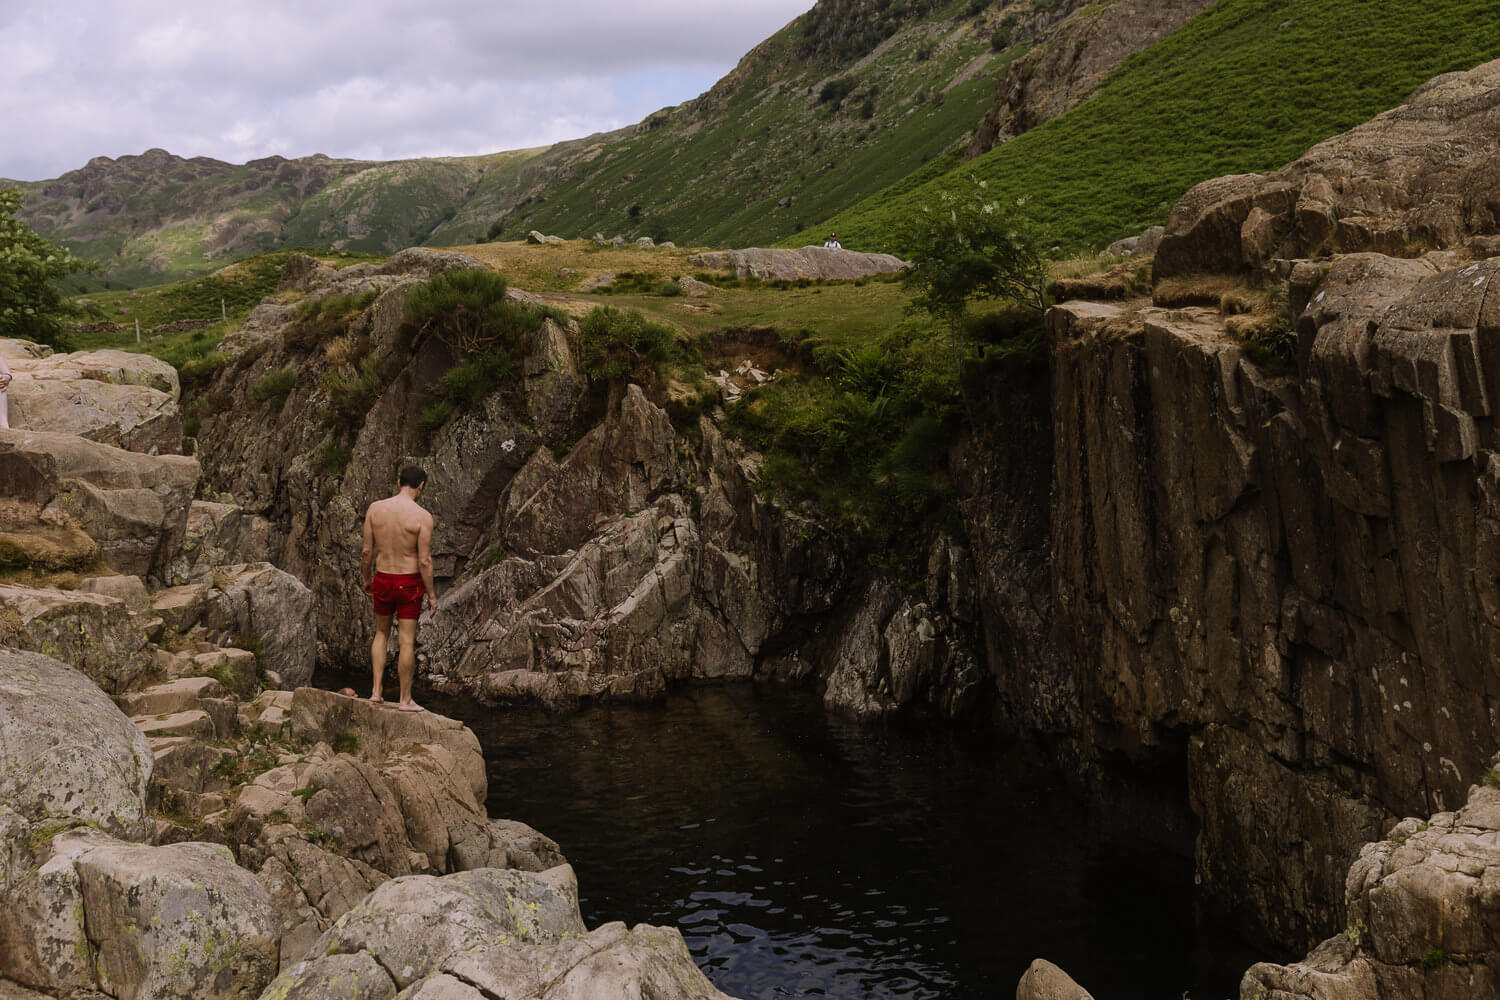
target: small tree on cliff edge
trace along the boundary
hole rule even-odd
[[[13,189],[0,189],[0,337],[26,339],[57,346],[62,338],[61,318],[75,310],[51,282],[88,267],[87,263],[68,252],[55,247],[14,216],[22,202],[20,191]]]
[[[948,324],[961,393],[963,389],[962,365],[969,352],[969,310],[973,300],[1003,299],[1039,314],[1046,309],[1047,262],[1038,225],[1026,212],[1024,197],[1007,204],[988,197],[985,181],[972,181],[964,190],[943,192],[936,202],[923,206],[905,230],[903,242],[907,248],[911,266],[904,272],[902,284],[917,291],[911,307],[923,310]]]

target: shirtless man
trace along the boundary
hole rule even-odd
[[[370,505],[364,521],[361,569],[363,586],[372,595],[377,629],[371,648],[373,675],[372,702],[382,702],[382,685],[392,616],[398,621],[398,674],[401,696],[397,706],[402,711],[419,712],[424,710],[412,701],[411,692],[415,669],[415,637],[424,594],[430,611],[437,610],[430,549],[433,519],[417,502],[425,488],[426,473],[410,465],[400,472],[398,494]]]

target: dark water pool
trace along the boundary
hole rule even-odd
[[[678,926],[696,960],[719,989],[745,1000],[791,997],[888,998],[1008,998],[1034,956],[1053,960],[1102,1000],[1236,998],[1239,975],[1256,957],[1228,935],[1208,931],[1194,918],[1191,859],[1121,828],[1028,752],[1002,747],[993,738],[936,726],[867,726],[828,716],[811,694],[778,688],[734,685],[687,688],[658,706],[605,705],[570,714],[481,706],[470,700],[428,694],[426,704],[471,726],[484,744],[488,765],[490,814],[525,821],[557,840],[579,875],[582,911],[589,926],[613,920]]]

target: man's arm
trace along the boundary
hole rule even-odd
[[[371,516],[368,509],[363,524],[363,541],[361,559],[361,571],[362,587],[367,591],[372,583],[375,553],[375,543]]]
[[[417,549],[419,571],[427,596],[429,610],[436,612],[437,603],[433,573],[433,566],[430,549],[433,524],[431,516],[426,512],[418,532]]]

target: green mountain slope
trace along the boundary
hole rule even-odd
[[[1031,10],[1032,3],[832,3],[826,1],[747,55],[734,71],[700,99],[657,113],[624,134],[578,148],[566,157],[545,159],[551,175],[528,190],[496,233],[501,238],[517,239],[533,229],[570,237],[602,234],[645,235],[696,245],[747,246],[772,242],[884,187],[962,143],[993,101],[997,81],[1010,61],[1025,51],[1025,41],[996,52],[991,41],[998,25],[1013,9]],[[1066,5],[1052,4],[1052,11],[1036,19],[1042,31],[1066,14]]]
[[[785,246],[810,242],[826,229],[838,229],[847,247],[901,251],[901,227],[916,207],[971,175],[986,181],[997,197],[1025,197],[1064,250],[1099,246],[1162,221],[1177,198],[1196,182],[1222,175],[1276,169],[1312,146],[1404,101],[1414,88],[1437,74],[1467,68],[1500,56],[1500,23],[1493,0],[1434,0],[1425,4],[1364,0],[1221,0],[1168,38],[1128,61],[1085,104],[966,164],[953,157],[785,240]]]

